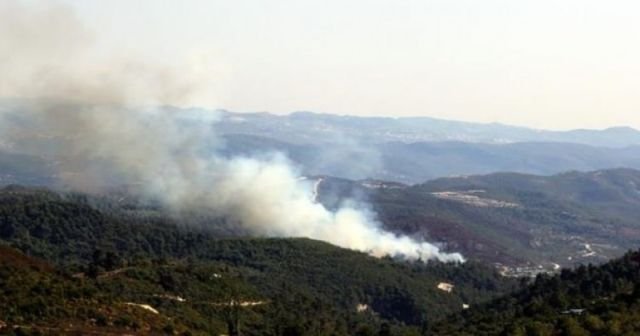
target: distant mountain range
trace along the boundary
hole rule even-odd
[[[267,151],[284,152],[309,175],[324,174],[351,179],[373,178],[413,184],[434,178],[500,172],[515,172],[548,175],[573,170],[583,171],[623,167],[640,168],[640,131],[624,127],[601,130],[546,131],[495,124],[483,124],[441,120],[423,117],[407,118],[356,117],[302,112],[282,116],[265,113],[235,113],[222,111],[215,127],[216,133],[223,135],[226,141],[225,154],[263,155]],[[202,110],[181,111],[196,116],[205,114]]]
[[[486,124],[445,120],[426,117],[360,117],[308,112],[296,112],[286,115],[276,115],[268,113],[236,113],[225,111],[219,111],[220,117],[218,128],[223,134],[246,134],[287,140],[299,144],[309,144],[330,143],[344,139],[356,140],[362,143],[375,143],[398,142],[406,143],[425,142],[461,142],[499,144],[521,142],[563,142],[605,147],[621,147],[640,145],[640,131],[627,127],[617,127],[600,130],[590,130],[582,129],[566,131],[551,131],[512,126],[495,123]],[[205,115],[204,111],[187,110],[196,115]]]
[[[547,175],[574,170],[586,171],[613,168],[640,168],[640,146],[635,146],[620,148],[608,148],[569,143],[526,143],[494,144],[451,142],[422,142],[412,143],[392,142],[373,144],[359,144],[352,142],[341,144],[295,144],[285,139],[243,134],[226,134],[226,147],[222,150],[229,156],[241,154],[245,155],[258,156],[271,151],[284,153],[293,161],[302,168],[303,173],[309,175],[328,175],[350,179],[362,179],[371,178],[413,184],[436,178],[468,175],[487,174],[497,172],[514,172]]]
[[[287,115],[276,115],[268,113],[237,113],[221,110],[215,111],[196,108],[186,109],[162,107],[167,110],[181,115],[185,123],[213,123],[212,137],[221,137],[225,143],[221,146],[217,140],[213,149],[227,156],[245,155],[261,157],[273,152],[285,153],[298,167],[303,175],[325,175],[356,180],[369,178],[413,184],[436,178],[506,172],[513,172],[542,175],[550,175],[573,170],[586,171],[616,168],[640,168],[640,132],[632,128],[622,127],[598,130],[548,131],[496,124],[484,124],[443,120],[425,117],[388,118],[343,116],[308,112],[298,112]],[[42,184],[54,179],[56,163],[46,158],[30,157],[14,150],[11,143],[3,143],[0,137],[0,183]],[[9,104],[5,102],[0,108],[8,111],[28,108],[16,102]]]

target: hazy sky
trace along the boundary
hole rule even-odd
[[[599,128],[615,125],[627,125],[640,128],[640,1],[550,0],[320,0],[203,0],[199,1],[59,0],[69,5],[95,38],[92,48],[96,55],[130,55],[155,62],[181,67],[185,60],[208,77],[207,98],[202,98],[202,105],[240,111],[268,111],[280,113],[302,110],[359,115],[426,116],[473,121],[496,122],[559,129],[582,127]],[[26,1],[36,7],[50,2]]]

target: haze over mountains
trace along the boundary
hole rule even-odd
[[[302,167],[304,173],[311,175],[324,174],[352,179],[372,178],[413,184],[440,177],[501,172],[516,172],[547,175],[573,170],[583,171],[621,167],[640,168],[640,131],[624,127],[603,130],[545,131],[495,124],[480,124],[424,118],[386,118],[342,116],[302,112],[282,116],[265,113],[240,114],[222,111],[215,127],[227,139],[226,150],[230,155],[237,154],[253,155],[270,151],[281,151]]]
[[[401,142],[405,143],[424,142],[446,142],[444,141],[499,144],[521,142],[563,142],[608,147],[625,147],[633,145],[640,145],[640,131],[627,127],[615,127],[602,130],[593,130],[581,129],[565,131],[557,131],[541,130],[494,123],[487,124],[447,120],[427,117],[366,117],[307,112],[296,112],[284,115],[277,115],[266,112],[254,113],[237,113],[219,109],[220,116],[219,127],[226,133],[232,134],[236,133],[288,139],[299,144],[313,144],[331,142],[342,137],[348,137],[364,143]],[[198,109],[191,109],[191,113],[198,112]]]
[[[229,157],[240,155],[265,157],[275,152],[284,154],[298,166],[304,175],[326,175],[357,180],[369,178],[413,184],[440,177],[483,174],[498,172],[516,172],[543,175],[550,175],[573,170],[586,171],[624,167],[640,169],[640,131],[623,127],[601,130],[545,131],[495,124],[479,124],[424,118],[392,118],[356,117],[300,112],[283,116],[266,113],[237,113],[196,109],[164,108],[181,116],[184,122],[198,124],[213,124],[213,133],[224,138],[224,144],[215,149]],[[46,157],[29,157],[23,153],[12,151],[10,144],[4,144],[0,149],[4,165],[2,180],[24,183],[42,182],[55,173],[55,163]],[[39,179],[30,181],[18,167],[38,170]],[[13,158],[9,161],[5,160],[9,155]],[[31,163],[41,161],[37,166]]]

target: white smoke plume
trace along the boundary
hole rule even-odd
[[[59,176],[66,185],[85,191],[99,190],[116,180],[140,184],[147,193],[166,202],[167,206],[178,210],[196,208],[214,212],[234,219],[253,234],[282,237],[307,237],[379,256],[387,255],[426,260],[435,258],[445,261],[464,261],[459,253],[442,253],[437,246],[384,231],[372,212],[348,205],[332,212],[314,200],[312,182],[301,178],[295,168],[283,156],[275,155],[267,159],[241,157],[229,159],[216,155],[216,148],[222,145],[214,136],[209,123],[189,121],[185,116],[167,109],[140,107],[185,103],[195,93],[207,90],[206,79],[182,69],[151,66],[150,62],[110,61],[97,64],[80,60],[89,46],[91,33],[84,28],[72,12],[63,7],[48,7],[37,10],[8,0],[0,5],[0,22],[10,22],[12,29],[0,30],[0,62],[0,72],[8,75],[0,78],[0,97],[21,98],[16,102],[3,104],[0,110],[0,143],[8,143],[16,150],[51,158],[58,163]],[[15,34],[34,37],[33,41],[18,38]],[[63,43],[71,43],[71,48],[60,48]]]

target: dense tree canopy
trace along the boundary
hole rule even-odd
[[[424,324],[434,322],[462,309],[463,304],[479,304],[513,289],[517,282],[500,277],[492,268],[477,263],[449,264],[434,262],[407,262],[385,258],[379,259],[310,239],[224,238],[223,230],[208,230],[209,225],[226,225],[225,219],[192,214],[176,216],[164,212],[151,205],[126,201],[119,203],[108,197],[92,197],[76,194],[61,194],[43,190],[10,187],[0,191],[0,241],[31,256],[32,263],[43,263],[44,268],[23,267],[23,263],[5,263],[0,266],[4,276],[0,288],[0,314],[12,325],[64,328],[68,323],[89,328],[122,328],[142,333],[165,332],[238,333],[246,335],[342,335],[358,333],[405,333],[418,332]],[[456,285],[451,294],[436,288],[441,281]],[[147,304],[157,310],[156,314],[131,303]]]

